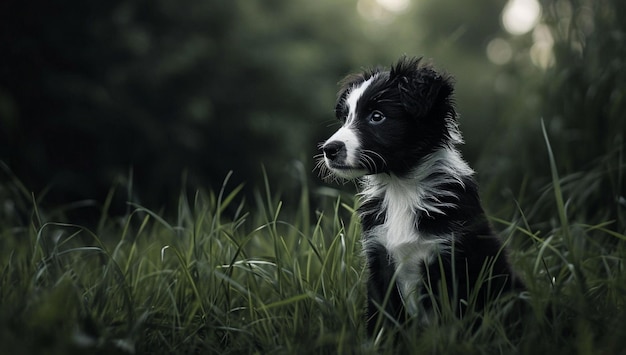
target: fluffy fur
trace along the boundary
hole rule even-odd
[[[361,204],[359,211],[362,224],[363,244],[369,273],[367,330],[370,336],[375,333],[380,312],[384,311],[387,317],[402,323],[408,314],[426,323],[432,315],[433,295],[441,295],[444,287],[447,292],[454,292],[453,301],[459,313],[463,313],[470,297],[474,297],[476,310],[482,308],[486,302],[504,291],[524,288],[509,265],[501,242],[492,231],[481,205],[473,172],[456,148],[462,140],[452,99],[453,85],[450,77],[437,73],[431,66],[422,64],[420,59],[403,58],[388,70],[376,69],[349,76],[342,82],[335,111],[343,126],[323,144],[318,166],[325,178],[358,179],[361,186]]]

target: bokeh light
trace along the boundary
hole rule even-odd
[[[554,55],[552,50],[554,42],[551,32],[548,26],[544,25],[539,25],[535,27],[532,35],[534,43],[530,49],[530,58],[534,65],[543,69],[550,67],[554,64]]]
[[[389,11],[398,13],[401,12],[405,11],[408,7],[410,3],[410,0],[376,0],[376,2],[384,8]]]
[[[360,16],[366,20],[382,24],[388,24],[394,21],[398,15],[404,12],[409,8],[410,0],[359,0],[357,3],[357,10]]]
[[[512,58],[513,54],[513,50],[509,42],[504,39],[498,37],[491,40],[488,44],[486,48],[486,53],[489,60],[494,64],[503,65],[509,62]]]
[[[541,6],[537,0],[509,0],[505,6],[502,13],[502,23],[506,31],[514,35],[521,35],[529,32],[536,26],[539,21],[541,14]]]

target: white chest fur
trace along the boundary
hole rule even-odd
[[[422,283],[422,270],[424,263],[429,263],[435,256],[439,249],[441,239],[428,235],[420,234],[418,227],[420,211],[416,210],[416,199],[420,198],[420,191],[413,186],[409,187],[395,182],[386,185],[383,200],[383,206],[385,213],[384,223],[373,228],[369,233],[369,242],[376,242],[384,245],[396,268],[396,282],[407,311],[411,314],[416,315],[418,307],[418,300],[417,293]]]
[[[418,297],[416,293],[422,285],[423,265],[431,262],[442,249],[454,237],[450,235],[431,235],[420,232],[419,225],[420,215],[430,216],[444,213],[445,208],[454,207],[452,203],[442,201],[439,197],[455,197],[454,193],[444,187],[451,183],[463,186],[462,176],[470,176],[473,172],[455,149],[443,148],[433,153],[423,160],[418,168],[410,178],[401,178],[384,174],[366,176],[363,182],[364,189],[361,194],[366,200],[370,198],[382,198],[381,213],[385,213],[383,223],[370,230],[365,237],[366,241],[379,243],[385,247],[396,268],[396,281],[406,308],[414,316],[417,312]]]

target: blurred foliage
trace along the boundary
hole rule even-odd
[[[203,186],[218,187],[229,170],[234,170],[234,180],[255,184],[264,164],[272,181],[288,193],[296,190],[302,170],[310,179],[316,145],[334,130],[332,110],[337,82],[345,74],[369,66],[390,64],[401,55],[423,55],[457,77],[457,102],[467,143],[463,152],[478,172],[490,206],[497,211],[503,206],[501,191],[538,190],[550,180],[547,158],[539,121],[545,119],[558,163],[565,174],[588,168],[592,160],[607,156],[623,147],[624,119],[625,24],[618,19],[625,6],[621,0],[543,0],[541,25],[553,39],[550,65],[533,65],[532,54],[538,30],[514,37],[501,27],[502,1],[412,0],[404,12],[385,10],[376,0],[310,1],[211,0],[203,1],[184,0],[83,2],[76,0],[57,2],[4,0],[0,6],[0,157],[26,185],[46,202],[55,203],[91,198],[102,200],[114,181],[130,188],[121,202],[132,199],[157,208],[177,197],[182,178],[191,187]],[[486,48],[493,39],[502,38],[512,51],[511,60],[496,65],[487,59]],[[613,204],[624,188],[613,186],[611,191],[601,190],[603,198]]]
[[[532,60],[534,47],[546,34],[536,30],[528,35],[509,39],[516,53],[510,64],[504,66],[497,80],[498,115],[492,120],[497,124],[486,137],[485,153],[481,155],[478,170],[494,183],[491,187],[506,186],[525,198],[526,204],[532,206],[546,189],[549,172],[545,143],[542,138],[539,119],[544,119],[566,192],[584,199],[588,207],[577,218],[581,220],[623,220],[617,216],[625,209],[624,151],[626,100],[626,90],[624,69],[626,65],[626,24],[615,15],[626,9],[626,4],[620,1],[543,1],[543,15],[539,30],[546,30],[551,51],[546,68],[538,71]],[[594,216],[594,211],[607,211],[607,207],[611,215]],[[610,183],[596,178],[604,174],[611,176]],[[536,213],[550,214],[554,211],[541,210]],[[626,227],[621,225],[614,228],[623,231]]]
[[[188,181],[195,185],[219,184],[229,170],[234,169],[236,178],[250,181],[265,163],[272,175],[282,175],[281,171],[291,160],[312,155],[320,135],[316,134],[331,119],[336,81],[362,59],[365,43],[351,40],[360,36],[359,23],[343,19],[354,8],[351,2],[335,5],[328,1],[309,2],[305,1],[118,1],[91,3],[76,1],[27,3],[7,1],[0,10],[2,26],[0,99],[2,116],[2,159],[37,192],[52,181],[51,199],[68,201],[102,196],[116,177],[130,177],[131,166],[138,192],[148,204],[160,203],[177,194],[183,171],[188,170]]]

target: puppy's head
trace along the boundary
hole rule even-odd
[[[322,161],[334,176],[346,179],[353,179],[364,175],[384,173],[402,176],[410,172],[419,165],[421,159],[438,148],[455,144],[461,140],[456,127],[456,116],[451,98],[453,90],[451,78],[438,73],[430,66],[421,64],[419,59],[411,59],[403,58],[388,70],[377,69],[349,76],[342,81],[342,86],[339,92],[335,111],[337,119],[342,123],[342,127],[320,146],[324,156],[319,163],[323,168]]]

